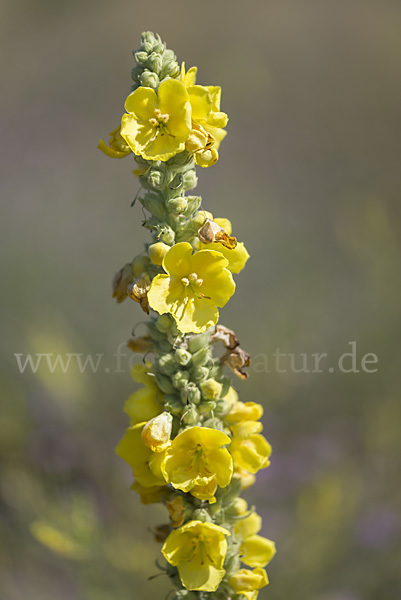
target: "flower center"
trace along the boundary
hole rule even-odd
[[[160,128],[164,128],[167,123],[169,119],[169,114],[162,114],[160,110],[161,109],[156,109],[155,108],[154,113],[155,116],[149,119],[149,123],[153,126],[151,127]]]

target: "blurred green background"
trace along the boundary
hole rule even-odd
[[[162,507],[143,506],[131,491],[129,468],[113,454],[127,421],[121,407],[133,387],[125,356],[118,370],[113,355],[143,317],[137,304],[127,302],[119,306],[109,296],[113,273],[140,251],[147,232],[142,231],[140,206],[129,207],[138,187],[130,159],[113,162],[95,148],[118,123],[130,84],[131,50],[137,48],[142,30],[156,30],[187,66],[199,66],[199,83],[223,86],[223,109],[230,114],[229,132],[216,167],[201,170],[198,189],[207,210],[232,219],[235,234],[245,243],[253,259],[237,280],[237,292],[222,313],[222,322],[235,329],[244,348],[256,357],[248,382],[234,382],[243,399],[263,403],[265,432],[274,449],[272,464],[245,495],[264,517],[263,534],[277,541],[278,553],[268,569],[271,583],[259,596],[267,600],[398,600],[401,596],[401,458],[399,370],[400,316],[400,184],[401,4],[390,0],[307,0],[170,2],[108,1],[5,0],[1,3],[2,231],[2,346],[0,432],[0,600],[99,600],[164,599],[170,586],[163,575],[149,582],[159,550],[148,529],[167,520]],[[105,355],[97,374],[76,368],[19,372],[14,353],[76,353]],[[323,373],[278,372],[270,362],[270,373],[262,365],[278,349],[284,353],[328,353]],[[327,371],[355,340],[358,360],[366,353],[377,354],[377,373]]]

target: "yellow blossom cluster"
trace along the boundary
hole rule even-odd
[[[140,386],[130,395],[123,406],[131,421],[116,449],[117,454],[130,465],[134,478],[133,488],[144,504],[163,503],[167,510],[170,522],[155,528],[155,540],[163,543],[161,551],[167,562],[165,570],[177,590],[175,600],[183,599],[188,592],[208,592],[211,600],[227,597],[239,599],[256,600],[259,590],[269,583],[265,568],[275,554],[275,543],[260,535],[262,519],[239,495],[254,483],[256,473],[270,465],[271,446],[262,434],[262,405],[255,402],[241,402],[226,372],[227,365],[240,379],[246,379],[251,356],[240,347],[236,334],[219,323],[219,313],[235,292],[234,276],[244,268],[249,256],[244,244],[232,235],[232,224],[227,218],[214,218],[213,214],[203,209],[201,197],[185,194],[196,186],[196,166],[208,167],[217,161],[219,146],[226,134],[227,115],[220,110],[221,87],[196,84],[196,66],[186,71],[184,63],[179,69],[172,51],[166,49],[159,36],[146,32],[142,36],[141,47],[135,54],[138,66],[133,69],[134,89],[126,100],[121,125],[111,133],[109,146],[100,141],[99,148],[110,157],[119,158],[133,154],[139,167],[136,171],[142,187],[137,195],[146,215],[143,224],[152,233],[152,243],[146,244],[144,252],[118,271],[113,281],[113,295],[119,303],[130,297],[149,315],[145,335],[130,338],[127,346],[134,352],[145,354],[143,361],[131,368],[132,379]],[[218,343],[224,346],[223,354],[219,357],[213,352]]]

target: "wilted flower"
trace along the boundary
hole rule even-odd
[[[221,358],[221,363],[225,364],[232,369],[239,378],[244,380],[248,378],[249,373],[242,371],[243,367],[249,366],[251,362],[251,358],[249,354],[243,350],[239,346],[230,351],[229,348]]]

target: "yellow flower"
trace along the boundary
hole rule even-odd
[[[231,427],[233,433],[233,437],[230,450],[234,460],[235,466],[248,472],[254,474],[259,470],[267,467],[270,463],[269,459],[272,450],[270,445],[264,437],[260,433],[264,426],[259,422],[253,421],[245,421]]]
[[[152,281],[148,295],[148,299],[150,307],[160,314],[170,313],[174,317],[178,329],[183,333],[200,333],[205,331],[211,326],[216,324],[219,316],[218,307],[223,307],[234,293],[235,285],[231,273],[227,268],[228,262],[220,252],[205,250],[194,253],[190,243],[182,242],[173,246],[167,253],[163,261],[163,267],[167,274],[156,275]]]
[[[130,395],[124,405],[124,410],[131,418],[131,424],[134,425],[141,422],[148,421],[163,412],[163,408],[158,399],[161,400],[163,395],[156,384],[154,377],[148,375],[149,365],[137,364],[131,370],[131,375],[135,382],[145,385]]]
[[[264,587],[269,583],[266,571],[261,568],[257,568],[252,571],[245,569],[240,570],[230,578],[229,583],[232,588],[239,594],[244,595],[249,600],[256,600],[259,590]]]
[[[230,249],[218,242],[213,242],[207,244],[200,242],[198,246],[199,249],[205,249],[216,250],[222,253],[228,261],[227,268],[233,273],[239,273],[244,267],[249,258],[249,254],[244,246],[243,242],[237,242],[236,248]],[[226,234],[230,236],[232,232],[231,222],[227,219],[223,218],[216,218],[212,220],[223,228]]]
[[[269,563],[276,553],[276,548],[274,542],[268,539],[258,535],[253,535],[246,538],[241,545],[241,561],[253,568],[263,568]]]
[[[124,436],[116,448],[116,453],[131,466],[134,476],[138,483],[145,487],[164,486],[166,482],[160,469],[160,463],[163,458],[162,453],[153,453],[143,442],[141,434],[145,423],[140,423],[127,429]]]
[[[147,422],[143,428],[141,435],[142,436],[142,440],[147,447],[154,452],[158,453],[163,451],[169,446],[171,434],[173,417],[169,412],[165,411]]]
[[[230,411],[226,416],[225,419],[228,423],[233,424],[238,423],[242,421],[257,421],[262,417],[263,413],[263,408],[260,404],[252,402],[248,402],[244,403],[238,400],[233,406]]]
[[[187,590],[213,592],[217,589],[225,574],[223,566],[228,544],[225,537],[231,535],[228,530],[212,523],[203,523],[199,521],[191,521],[171,532],[162,548],[162,553],[170,564],[177,567],[182,584]]]
[[[167,79],[160,84],[157,95],[153,89],[145,87],[139,87],[126,98],[125,107],[128,114],[123,115],[121,123],[121,135],[134,153],[141,156],[147,160],[158,160],[165,161],[185,149],[185,144],[191,129],[191,107],[188,93],[184,84],[177,80]]]
[[[179,434],[171,443],[165,454],[161,466],[163,474],[167,482],[172,484],[174,488],[187,492],[201,499],[214,500],[214,493],[218,485],[225,488],[230,482],[233,471],[233,462],[230,454],[224,446],[230,443],[230,438],[221,431],[209,428],[196,426],[188,428]]]
[[[109,147],[103,140],[99,140],[98,147],[103,153],[112,158],[123,158],[127,156],[133,152],[121,135],[121,129],[122,128],[118,127],[109,134],[110,138],[109,143]]]
[[[218,149],[221,142],[224,138],[226,134],[224,128],[227,124],[228,118],[227,114],[220,111],[221,93],[221,88],[218,86],[204,86],[196,85],[196,79],[197,67],[191,67],[187,73],[185,70],[185,63],[183,63],[181,69],[181,80],[186,87],[188,92],[192,111],[192,129],[187,141],[186,147],[188,151],[194,154],[195,161],[199,166],[206,167],[210,166],[218,160]]]

